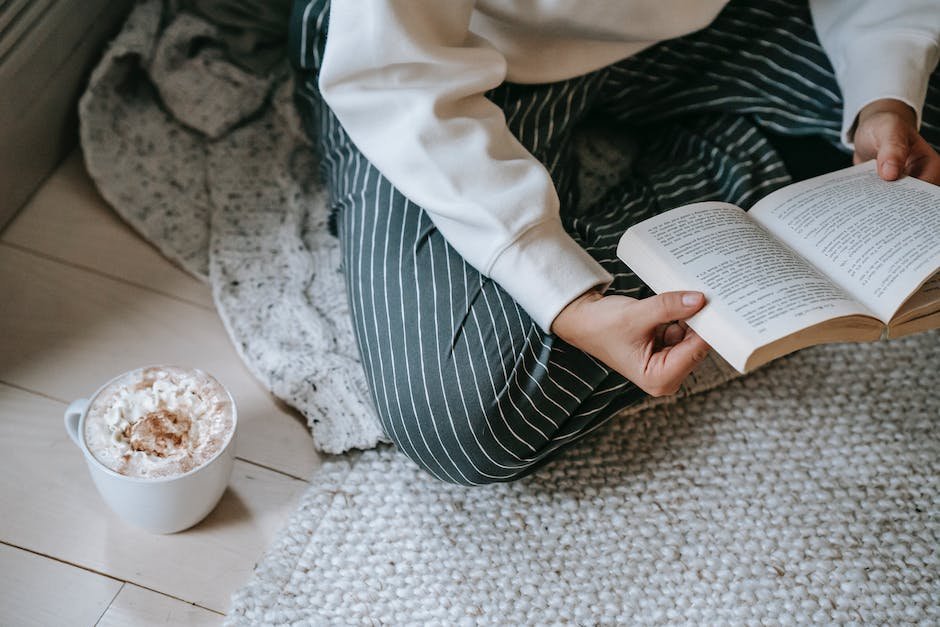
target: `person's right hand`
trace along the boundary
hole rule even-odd
[[[673,394],[698,363],[705,359],[710,346],[682,321],[692,316],[704,306],[704,295],[700,292],[671,292],[640,300],[617,295],[603,296],[594,289],[580,296],[564,308],[553,321],[551,329],[558,337],[598,359],[624,376],[652,396],[663,396]]]

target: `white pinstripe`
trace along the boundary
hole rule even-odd
[[[372,220],[372,228],[368,259],[369,263],[369,291],[371,295],[371,311],[373,322],[371,329],[374,330],[378,365],[378,376],[375,375],[375,367],[373,366],[373,381],[378,380],[373,385],[377,406],[384,400],[384,412],[380,407],[379,412],[387,416],[391,416],[389,397],[386,382],[384,358],[383,354],[390,355],[390,353],[381,349],[378,331],[379,327],[377,310],[375,298],[376,292],[375,267],[376,259],[376,240],[378,233],[379,220]],[[375,176],[375,188],[373,193],[374,203],[373,211],[377,212],[381,210],[382,195],[381,190],[384,179],[380,176]],[[374,364],[373,347],[369,331],[365,330],[370,358],[370,363]],[[360,302],[363,309],[365,309],[364,290],[360,289]],[[360,264],[360,275],[356,284],[362,285],[363,281]],[[365,209],[366,203],[363,203],[363,220],[365,220]],[[360,255],[360,263],[365,255]],[[370,165],[369,172],[374,171]],[[381,388],[381,398],[378,392]]]
[[[533,342],[527,342],[526,347],[535,359],[537,365],[541,366],[549,382],[557,388],[570,396],[577,401],[581,401],[579,397],[568,390],[554,379],[552,373],[547,364],[540,361],[536,352],[535,353]],[[527,369],[526,373],[533,381],[542,393],[545,399],[563,411],[563,415],[567,415],[567,410],[559,403],[552,399],[542,386],[534,375],[537,370],[533,367],[532,369]],[[529,335],[537,337],[541,335],[538,331],[534,323],[530,321]],[[521,311],[517,306],[515,308],[521,327],[524,323],[521,316]],[[550,421],[556,427],[559,425],[554,421]],[[541,338],[539,342],[541,345]]]
[[[466,453],[458,436],[445,385],[443,369],[441,361],[440,316],[434,316],[433,322],[437,347],[436,354],[439,375],[436,380],[440,385],[447,418],[459,447],[475,471],[479,474],[493,478],[495,477],[482,473],[473,461]],[[434,240],[428,237],[427,244],[429,251],[432,295],[434,304],[439,302],[437,290],[438,282],[435,259],[433,252]],[[448,459],[460,475],[469,483],[476,483],[468,478],[453,459],[438,430],[438,420],[433,422],[438,440]],[[452,292],[448,292],[449,297],[448,310],[452,320],[454,306],[452,296]]]
[[[521,461],[520,468],[525,468],[531,465],[531,458],[520,457],[500,441],[490,421],[490,412],[486,411],[486,406],[480,394],[480,387],[477,382],[476,388],[484,423],[486,424],[497,445],[514,458]],[[534,452],[535,448],[513,430],[504,413],[493,377],[492,367],[483,367],[490,379],[490,385],[494,395],[495,405],[500,416],[508,431],[521,443]],[[477,316],[476,309],[471,309],[471,318],[474,320],[481,346],[483,345],[483,338],[481,332],[481,326]],[[474,381],[478,382],[475,364],[471,358],[470,363]],[[472,354],[470,344],[466,334],[464,334],[467,345],[468,355]],[[465,273],[469,268],[464,263]],[[496,334],[497,341],[501,335]],[[504,378],[508,380],[508,374]]]
[[[416,385],[414,385],[411,370],[411,359],[405,359],[407,379],[407,386],[412,407],[412,415],[417,416],[419,412],[415,398]],[[403,431],[406,433],[407,439],[415,457],[421,458],[417,448],[412,439],[406,414],[402,413],[400,417]],[[421,237],[421,220],[415,220],[415,227],[414,242],[411,246],[410,250],[417,250],[417,245]],[[406,338],[408,334],[405,309],[403,306],[401,310],[402,332],[402,338]],[[401,250],[407,250],[404,244],[404,231],[407,221],[402,219],[403,230]],[[405,199],[404,204],[406,212],[411,214],[412,204]],[[433,466],[424,461],[423,466],[433,474]],[[405,295],[404,286],[400,282],[400,293]],[[398,264],[401,278],[401,271],[404,264]]]
[[[417,455],[417,449],[412,441],[404,418],[406,414],[402,407],[401,392],[403,385],[399,383],[398,372],[391,343],[391,334],[389,334],[390,349],[388,354],[394,357],[390,360],[391,364],[395,398],[398,414],[402,422],[402,430],[406,433],[406,438],[412,451]],[[386,328],[392,330],[391,317],[391,312],[389,307],[388,288],[389,281],[387,276],[383,282],[385,298]],[[398,250],[402,250],[404,246],[406,221],[402,221],[399,235]],[[387,265],[389,237],[391,229],[387,227],[386,232],[385,249],[382,257],[386,262],[385,268],[388,269],[390,264]],[[387,415],[388,426],[395,434],[396,441],[400,441],[393,416]],[[402,265],[398,263],[398,279],[399,293],[403,293],[402,286],[403,281],[402,272]],[[407,334],[404,316],[404,309],[402,309],[402,338]],[[389,203],[394,202],[393,197],[395,191],[393,187],[389,185]],[[412,412],[416,413],[414,401],[412,396]],[[407,380],[410,382],[410,373]]]
[[[516,404],[512,394],[505,394],[501,391],[498,392],[494,389],[497,398],[506,398],[517,414],[522,420],[526,424],[543,438],[547,440],[548,436],[531,422],[527,416]],[[512,370],[507,371],[505,364],[501,359],[501,363],[504,374],[504,387],[508,387],[511,383],[511,375],[515,374],[518,381],[517,373]],[[483,293],[485,304],[494,328],[496,325],[495,320],[486,290]],[[512,354],[517,355],[521,353],[515,349],[514,333],[508,333],[512,348]],[[500,335],[496,334],[500,355],[505,355],[501,346]],[[501,301],[500,306],[508,327],[509,325],[506,315],[506,310]],[[496,296],[502,301],[502,293],[500,292]]]
[[[415,280],[415,285],[417,300],[417,316],[418,342],[419,356],[418,361],[420,368],[425,402],[430,416],[435,418],[431,421],[436,431],[437,425],[434,407],[431,402],[430,397],[426,369],[427,360],[425,354],[424,327],[422,320],[423,313],[421,303],[421,299],[423,291],[421,282],[416,275]],[[422,426],[422,421],[415,421],[422,440],[429,453],[445,475],[453,481],[453,476],[446,470],[429,445]],[[431,244],[431,239],[426,237],[425,241],[427,245]],[[433,267],[432,269],[432,285],[433,283]],[[432,303],[437,302],[432,299]],[[427,468],[431,466],[425,464]]]
[[[491,389],[497,410],[504,424],[513,437],[533,452],[536,451],[535,447],[525,439],[519,436],[509,423],[506,416],[501,403],[502,396],[497,390],[493,376],[493,369],[490,364],[483,364],[490,367],[484,368],[489,377]],[[476,324],[480,346],[484,346],[484,339],[482,335],[482,328],[477,317],[475,308],[471,313]],[[500,443],[500,447],[520,460],[524,459],[513,453],[504,444]],[[494,430],[494,438],[497,439]],[[500,337],[497,333],[495,337]],[[505,379],[508,380],[508,374]]]
[[[507,465],[497,462],[490,454],[486,447],[481,443],[474,427],[472,418],[464,396],[464,389],[458,369],[456,375],[462,405],[469,430],[478,448],[490,463],[500,468],[514,470],[525,467],[529,464],[524,463]],[[480,411],[478,415],[483,416],[484,425],[489,428],[495,440],[496,436],[489,423],[489,418],[480,393],[473,359],[467,359],[474,382],[473,388],[480,404]],[[469,294],[467,286],[466,264],[461,264],[464,270],[463,274],[464,280],[464,303],[469,307]],[[465,344],[468,356],[473,353],[466,333],[461,330],[460,334]],[[453,294],[451,279],[451,256],[446,257],[448,269],[448,283]],[[451,306],[451,329],[455,328],[453,314],[455,308]],[[500,477],[507,478],[516,473],[511,473]],[[459,438],[454,428],[455,439],[459,442]],[[465,453],[469,461],[470,456]],[[454,354],[455,363],[457,358]]]
[[[310,11],[313,7],[314,2],[311,0],[306,6],[302,14],[302,31],[300,45],[301,45],[299,59],[299,65],[303,65],[306,58],[307,43],[309,39],[307,30]],[[318,24],[320,23],[318,19]]]

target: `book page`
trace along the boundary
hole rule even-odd
[[[689,325],[736,367],[735,360],[748,355],[758,347],[814,324],[837,317],[856,314],[873,314],[753,221],[739,208],[725,203],[705,202],[686,206],[649,219],[630,228],[618,248],[618,254],[642,280],[658,293],[674,290],[700,290],[706,295],[709,304],[689,321]],[[727,346],[730,336],[734,336],[734,347]]]
[[[882,181],[876,172],[874,162],[864,164],[791,185],[764,198],[750,210],[751,217],[808,260],[875,313],[883,322],[888,322],[907,297],[927,278],[940,268],[940,187],[909,177],[893,182]]]

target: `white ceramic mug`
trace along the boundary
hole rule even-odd
[[[127,522],[151,532],[164,534],[178,532],[193,526],[207,516],[218,503],[228,483],[233,467],[237,426],[237,411],[230,392],[225,390],[231,403],[233,424],[228,440],[217,454],[206,463],[183,474],[168,477],[146,478],[126,476],[112,470],[96,459],[88,449],[84,436],[84,425],[88,409],[103,389],[115,381],[143,368],[124,373],[101,386],[90,399],[79,399],[72,402],[66,410],[64,418],[67,432],[82,452],[94,482],[103,499],[115,513]]]

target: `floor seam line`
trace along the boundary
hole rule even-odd
[[[113,604],[115,600],[124,589],[128,582],[122,582],[120,586],[108,604],[104,609],[94,624],[95,627],[99,627],[98,626]]]
[[[0,245],[56,263],[75,269],[87,272],[96,276],[148,291],[200,309],[206,311],[216,312],[215,308],[163,291],[124,278],[111,275],[92,267],[77,263],[39,251],[5,240],[0,239]]]
[[[222,612],[176,596],[147,586],[132,580],[123,579],[103,572],[90,567],[79,564],[45,553],[15,544],[5,540],[0,539],[0,544],[24,551],[41,557],[110,579],[122,583],[121,589],[128,583],[147,590],[151,592],[165,596],[189,605],[192,605],[220,615],[225,616]]]
[[[240,461],[269,471],[274,472],[289,478],[303,482],[309,485],[310,483],[309,479],[305,479],[285,471],[279,470],[276,468],[235,455],[235,459]]]
[[[36,395],[44,398],[50,400],[68,405],[70,401],[65,400],[49,394],[24,386],[9,381],[4,379],[0,379],[0,384],[28,393]]]

